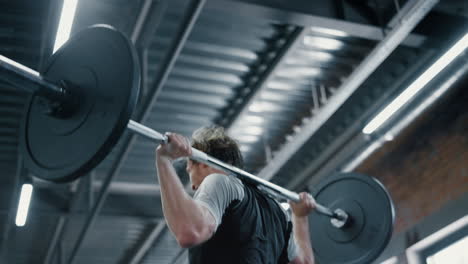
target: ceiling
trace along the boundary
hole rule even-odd
[[[133,0],[79,0],[72,34],[94,24],[109,24],[125,34],[137,47],[142,67],[143,82],[137,107],[132,118],[160,132],[171,131],[188,136],[198,127],[213,124],[222,125],[239,143],[246,161],[245,170],[298,192],[336,170],[352,170],[366,156],[361,154],[384,139],[408,112],[413,111],[429,92],[420,94],[380,130],[367,137],[360,132],[368,120],[401,91],[417,75],[462,34],[466,33],[468,6],[461,1],[426,1],[358,0],[324,1],[291,0],[286,4],[281,1],[253,0]],[[90,174],[72,183],[58,184],[40,180],[23,168],[21,155],[18,151],[20,124],[28,94],[0,80],[0,168],[1,172],[0,228],[2,236],[0,256],[7,263],[186,263],[186,251],[179,248],[165,225],[161,209],[158,184],[154,163],[154,143],[126,131],[112,151]],[[0,54],[39,71],[46,65],[54,43],[62,2],[58,0],[14,1],[0,0]],[[32,180],[35,187],[27,225],[21,228],[13,226],[19,189],[24,180]],[[445,76],[466,74],[463,62],[456,61],[444,71]],[[175,164],[183,182],[189,181],[182,161]],[[429,84],[427,90],[435,90],[438,86]]]

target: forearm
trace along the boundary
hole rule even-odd
[[[165,158],[157,157],[156,161],[157,165],[156,166],[160,185],[162,204],[164,216],[169,227],[181,245],[186,244],[186,240],[198,242],[197,236],[204,231],[206,224],[204,220],[204,213],[199,206],[186,192],[170,160]]]
[[[297,245],[299,246],[300,251],[299,258],[301,263],[314,263],[314,257],[310,238],[309,227],[308,216],[298,217],[293,214],[292,220],[293,224],[293,230]]]

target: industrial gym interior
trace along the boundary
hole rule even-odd
[[[460,264],[468,262],[468,2],[460,0],[340,0],[328,1],[294,0],[285,1],[269,0],[0,0],[0,54],[41,73],[54,51],[62,23],[68,23],[71,36],[92,25],[107,24],[122,32],[136,46],[141,70],[142,85],[132,119],[160,132],[176,132],[189,137],[195,128],[214,124],[223,126],[239,143],[245,159],[246,171],[293,191],[312,191],[319,182],[338,172],[357,172],[374,177],[387,189],[395,208],[393,231],[384,250],[373,263],[397,263]],[[29,93],[12,85],[0,78],[0,262],[7,264],[63,264],[68,263],[129,264],[188,264],[187,250],[179,247],[167,227],[162,213],[159,189],[155,167],[155,142],[126,131],[102,162],[87,174],[71,182],[57,183],[38,178],[24,166],[20,145],[21,126]],[[25,223],[16,222],[22,188],[26,183],[33,187]],[[184,184],[188,183],[184,160],[175,164]]]

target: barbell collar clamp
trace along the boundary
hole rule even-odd
[[[335,216],[330,219],[330,222],[334,227],[339,228],[344,228],[347,224],[349,221],[349,215],[343,210],[339,208],[333,212]]]

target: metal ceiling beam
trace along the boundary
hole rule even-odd
[[[95,181],[95,171],[93,171],[89,173],[89,176],[84,179],[86,186],[86,197],[85,201],[86,203],[86,208],[89,210],[91,210],[93,206],[95,198],[94,200],[95,187],[94,189]]]
[[[57,224],[56,224],[54,233],[51,239],[48,244],[48,248],[47,248],[43,263],[47,264],[51,263],[54,253],[57,248],[57,244],[63,239],[64,235],[64,230],[68,225],[69,221],[69,217],[74,213],[76,208],[77,208],[80,195],[86,193],[86,181],[80,180],[73,182],[79,184],[70,200],[68,212],[67,214],[59,214]],[[32,208],[30,208],[30,215],[34,215],[38,213]],[[34,183],[33,181],[33,186],[38,187]]]
[[[185,260],[179,263],[176,264],[189,264],[188,252],[185,254],[187,254],[187,258],[183,259]]]
[[[180,250],[173,260],[170,262],[168,263],[179,264],[183,264],[188,263],[188,250],[184,248],[181,248]]]
[[[375,11],[370,9],[365,12],[356,12],[354,6],[345,1],[320,1],[298,0],[281,1],[261,0],[215,0],[215,2],[221,2],[221,4],[213,3],[209,3],[207,8],[217,7],[215,8],[224,8],[221,6],[227,6],[223,9],[228,11],[231,5],[235,5],[239,14],[246,12],[245,14],[251,17],[259,17],[259,15],[271,15],[288,13],[289,14],[304,14],[344,19],[355,22],[370,24],[375,22],[374,19],[369,19],[369,16],[376,16]],[[282,21],[281,19],[277,19],[277,21]],[[281,16],[281,18],[285,18],[285,16]]]
[[[135,24],[131,37],[132,42],[140,48],[148,48],[161,21],[167,8],[168,2],[165,0],[145,0],[142,6]]]
[[[143,107],[143,111],[137,114],[135,120],[143,124],[152,112],[152,109],[161,90],[174,66],[177,59],[191,31],[205,3],[205,0],[193,0],[189,5],[187,13],[182,22],[180,28],[176,36],[175,41],[161,67],[162,71],[157,77],[155,83],[151,96],[149,96]],[[107,196],[112,181],[118,174],[123,165],[125,160],[129,154],[132,147],[136,143],[137,136],[132,134],[124,139],[124,143],[117,155],[117,157],[107,177],[105,178],[104,183],[98,197],[97,201],[88,217],[84,226],[79,235],[68,260],[68,264],[73,264],[76,259],[77,254],[85,238],[95,221],[102,207]]]
[[[272,62],[268,63],[268,67],[258,80],[252,87],[248,87],[252,92],[248,96],[241,94],[237,96],[242,99],[244,102],[237,106],[230,106],[226,108],[230,110],[235,109],[239,109],[238,111],[234,111],[231,116],[224,114],[224,120],[220,123],[226,128],[228,133],[232,132],[232,129],[239,125],[239,120],[243,115],[248,113],[249,106],[259,97],[260,93],[264,88],[269,81],[274,78],[274,74],[275,70],[281,66],[285,62],[284,58],[287,58],[290,54],[296,50],[296,46],[301,45],[302,41],[304,37],[308,32],[308,30],[304,28],[296,28],[284,45],[280,49]]]
[[[77,212],[73,213],[55,210],[48,210],[46,211],[42,210],[30,209],[28,219],[33,218],[36,216],[43,217],[56,217],[58,218],[63,217],[78,218],[82,218],[88,214],[85,212]],[[159,220],[164,221],[163,215],[149,215],[147,216],[131,214],[125,214],[117,212],[109,212],[107,213],[103,213],[100,215],[109,218],[121,219],[128,218],[133,218],[139,221],[142,220],[154,221],[155,219],[159,221]],[[11,210],[2,209],[4,210],[0,210],[0,215],[5,215],[6,217]],[[57,228],[56,224],[55,230]],[[60,238],[59,241],[63,239]],[[62,236],[63,238],[63,233]]]
[[[143,242],[133,254],[133,256],[128,263],[131,264],[136,264],[140,263],[156,240],[160,237],[166,226],[165,219],[162,219],[159,223],[155,225],[152,231],[151,231]]]
[[[363,124],[368,116],[374,114],[376,109],[371,107],[362,114],[360,118],[352,122],[352,125],[344,132],[334,139],[318,157],[307,163],[304,169],[300,170],[300,173],[295,175],[294,179],[291,179],[285,187],[289,189],[295,189],[304,186],[304,182],[309,178],[317,183],[325,177],[336,171],[338,166],[344,162],[350,152],[354,153],[356,148],[361,148],[362,144],[367,144],[368,139],[364,137],[356,137],[356,134],[360,134],[362,129]],[[435,54],[435,50],[430,50],[419,56],[419,60],[406,69],[404,74],[385,89],[385,93],[379,95],[371,99],[374,105],[378,107],[386,104],[393,93],[409,79],[420,73],[420,71],[430,60]],[[314,175],[313,180],[309,175]]]
[[[145,96],[148,92],[148,72],[148,50],[156,31],[166,11],[168,2],[164,0],[145,0],[142,5],[133,30],[130,39],[136,46],[139,54],[141,67],[141,80],[142,86],[140,92],[140,96]]]
[[[410,7],[403,8],[401,12],[404,12],[401,23],[389,32],[385,38],[377,45],[342,84],[331,98],[310,121],[302,127],[301,131],[288,143],[284,145],[271,161],[260,172],[258,176],[268,180],[274,177],[277,173],[306,143],[323,124],[331,117],[375,70],[406,37],[438,1],[436,0],[415,0],[407,3]]]
[[[60,216],[57,222],[57,224],[52,237],[51,241],[49,241],[49,246],[46,252],[46,255],[44,259],[44,264],[46,264],[51,263],[52,255],[53,257],[56,247],[57,244],[60,240],[63,229],[64,225],[65,227],[66,217],[64,216]]]
[[[116,181],[112,182],[109,188],[109,193],[113,194],[122,195],[155,196],[159,196],[160,192],[160,187],[158,184],[142,183],[136,183],[124,181]],[[93,198],[87,198],[87,200],[94,200],[94,192],[100,191],[104,183],[102,180],[88,182],[92,191],[86,191],[88,195]],[[34,180],[34,187],[38,188],[47,189],[53,189],[55,185],[49,182]],[[92,177],[91,174],[88,176],[86,178]]]
[[[65,254],[64,243],[63,241],[60,241],[58,245],[57,254],[57,258],[58,264],[66,264]]]
[[[152,8],[154,1],[152,0],[145,0],[142,5],[133,30],[130,39],[134,44],[137,43],[138,39],[142,36],[142,32],[145,25],[149,19],[150,15],[150,11]]]
[[[314,27],[331,29],[339,32],[343,32],[350,36],[377,41],[382,41],[386,36],[380,27],[360,22],[352,22],[338,19],[325,9],[317,7],[316,5],[330,5],[332,1],[309,1],[305,2],[300,0],[282,2],[282,1],[250,0],[212,0],[207,3],[207,8],[227,11],[236,10],[236,13],[246,17],[261,17],[263,18],[304,27]],[[409,34],[402,40],[401,45],[412,47],[419,47],[426,41],[426,36],[414,34]]]

